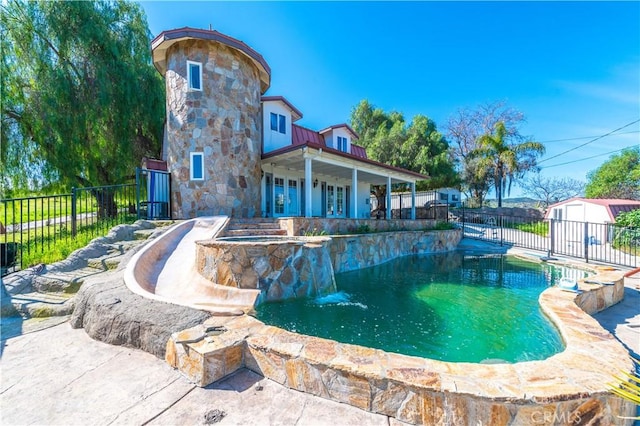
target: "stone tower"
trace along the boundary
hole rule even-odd
[[[260,97],[270,86],[270,69],[263,57],[244,43],[215,31],[183,28],[163,32],[152,41],[153,61],[156,68],[164,76],[166,85],[166,122],[163,152],[171,177],[171,198],[172,218],[179,219],[221,214],[237,217],[253,217],[260,214],[261,196],[261,161],[262,133]]]

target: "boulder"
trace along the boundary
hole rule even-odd
[[[88,335],[97,340],[114,345],[120,345],[137,348],[153,354],[159,358],[164,359],[167,342],[171,334],[200,324],[210,317],[210,313],[186,307],[145,298],[131,292],[124,283],[122,270],[103,274],[85,282],[75,298],[76,307],[70,320],[72,328],[84,328]]]

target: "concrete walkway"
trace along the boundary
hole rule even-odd
[[[381,415],[375,415],[347,405],[334,402],[285,388],[248,370],[242,370],[230,377],[206,388],[196,387],[162,361],[147,353],[129,348],[114,346],[93,340],[81,329],[73,330],[67,322],[46,329],[14,337],[6,341],[0,368],[0,425],[187,425],[212,424],[221,411],[226,414],[219,424],[231,425],[400,425],[401,423]]]

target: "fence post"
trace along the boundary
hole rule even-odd
[[[462,206],[462,236],[464,239],[465,229],[465,204],[463,201]]]
[[[137,218],[139,221],[140,217],[140,175],[141,169],[138,167],[136,167],[136,174],[135,178],[136,186],[136,212]]]
[[[555,251],[555,222],[553,218],[552,217],[549,221],[550,231],[550,255],[552,255]]]
[[[75,238],[77,233],[77,199],[76,188],[72,188],[71,191],[71,227],[72,237]]]
[[[589,224],[588,222],[584,222],[584,236],[583,240],[584,252],[585,261],[588,263],[589,259],[588,253],[589,245],[589,238],[588,234],[589,228]]]

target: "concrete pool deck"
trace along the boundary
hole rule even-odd
[[[185,424],[205,424],[205,414],[217,409],[227,414],[220,424],[237,425],[403,425],[397,420],[289,389],[245,369],[224,380],[206,388],[200,388],[190,383],[178,372],[154,356],[139,350],[92,341],[82,329],[72,329],[67,322],[53,326],[59,319],[21,325],[25,333],[2,341],[5,346],[0,368],[0,425],[40,424],[58,425],[112,424],[125,425],[155,424],[162,425]],[[626,279],[626,297],[622,302],[593,317],[632,351],[640,354],[640,332],[626,325],[640,326],[640,291],[635,288],[640,282],[640,276]]]

